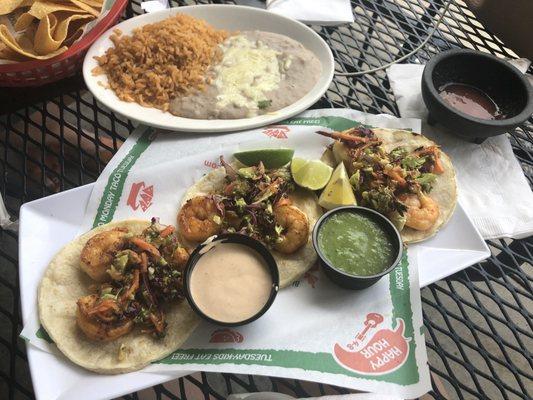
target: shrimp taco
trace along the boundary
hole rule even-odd
[[[457,192],[454,168],[448,156],[433,142],[421,135],[410,131],[375,128],[354,128],[341,132],[316,132],[336,140],[324,154],[323,159],[331,164],[344,162],[350,178],[350,182],[359,205],[371,208],[387,216],[398,228],[405,243],[411,243],[424,240],[434,235],[452,216],[457,200]]]
[[[179,244],[173,226],[161,226],[156,220],[148,221],[128,220],[100,226],[77,238],[60,250],[49,264],[39,287],[38,300],[39,314],[42,325],[61,351],[73,362],[87,369],[103,374],[116,374],[137,370],[168,355],[182,344],[197,325],[198,319],[182,296],[181,271],[189,256],[188,251]]]
[[[262,163],[249,167],[228,164],[221,156],[221,167],[206,175],[188,190],[183,199],[177,218],[179,234],[183,241],[192,246],[204,241],[211,236],[225,232],[235,232],[248,235],[264,243],[271,251],[278,265],[280,276],[280,287],[285,287],[300,277],[315,263],[317,258],[310,239],[313,226],[322,213],[316,195],[310,191],[296,188],[290,172],[286,167],[268,170]]]

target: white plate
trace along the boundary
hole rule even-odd
[[[50,260],[57,251],[75,237],[79,230],[92,189],[91,184],[24,204],[20,212],[19,255],[19,268],[22,310],[24,325],[31,318],[37,318],[33,311],[37,309],[36,301],[38,284]],[[74,365],[60,354],[55,355],[44,352],[28,345],[28,356],[35,394],[39,400],[56,399],[58,395],[56,381],[72,381],[71,390],[62,399],[76,398],[76,400],[95,400],[113,398],[164,382],[189,373],[161,374],[137,372],[122,375],[108,376],[95,374]],[[425,286],[461,270],[486,258],[490,255],[489,249],[459,204],[455,212],[448,224],[433,238],[425,242],[410,246],[410,251],[418,252],[420,285]]]
[[[319,100],[328,88],[333,78],[334,66],[333,56],[329,47],[323,39],[311,29],[299,22],[264,10],[248,7],[224,5],[204,5],[173,8],[139,16],[126,20],[102,35],[90,48],[85,58],[83,66],[83,75],[88,88],[97,99],[111,109],[143,124],[170,130],[194,132],[221,132],[242,130],[272,124],[302,112]],[[105,75],[93,76],[91,72],[98,64],[93,57],[104,53],[113,44],[108,38],[116,27],[126,34],[140,26],[162,20],[178,13],[183,13],[204,20],[218,28],[230,30],[263,30],[285,35],[301,43],[315,54],[322,64],[322,73],[317,83],[309,93],[293,104],[273,113],[245,119],[223,120],[200,120],[177,117],[167,112],[119,100],[111,89],[107,89],[97,82],[107,82]]]

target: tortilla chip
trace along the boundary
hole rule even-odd
[[[17,41],[13,36],[7,27],[7,26],[2,24],[1,26],[0,24],[0,40],[7,46],[12,49],[16,51],[17,50],[13,48],[13,46],[18,47],[20,47]]]
[[[62,53],[67,50],[66,46],[61,47],[50,53],[41,55],[36,53],[26,46],[29,44],[27,37],[20,43],[14,38],[5,25],[0,25],[0,40],[8,47],[15,52],[27,58],[42,60],[49,59],[54,57]]]
[[[57,26],[54,31],[53,36],[54,40],[62,42],[66,40],[69,32],[69,28],[72,22],[82,20],[84,21],[83,27],[91,20],[95,18],[89,14],[73,14],[61,20],[58,15],[58,22]],[[81,28],[77,28],[73,33],[74,33]]]
[[[83,3],[84,3],[99,11],[101,11],[101,9],[103,5],[103,1],[101,0],[78,0],[80,1]]]
[[[77,14],[81,14],[85,13],[85,10],[79,7],[72,5],[59,3],[55,3],[37,0],[31,7],[28,12],[28,13],[32,15],[39,20],[52,13],[57,12],[68,12]]]
[[[28,28],[31,24],[34,21],[35,17],[27,12],[20,14],[14,25],[14,28],[16,32],[22,31]]]
[[[26,58],[20,54],[14,51],[9,47],[2,42],[0,42],[0,58],[1,60],[14,61],[18,62],[27,60],[26,59]]]
[[[72,19],[68,27],[67,35],[64,41],[64,45],[70,46],[82,36],[85,31],[87,24],[94,21],[94,16],[88,14],[84,14],[91,18],[86,20],[84,19]]]
[[[280,279],[280,288],[285,288],[305,274],[317,261],[317,255],[312,244],[312,232],[315,224],[322,214],[322,210],[318,203],[318,199],[314,192],[303,189],[298,189],[289,196],[295,206],[304,212],[307,216],[309,223],[309,236],[306,245],[301,248],[293,254],[283,254],[273,250],[272,254],[278,266]],[[220,167],[204,176],[186,192],[182,200],[181,207],[191,198],[197,196],[211,194],[223,188],[225,184],[225,177],[226,173],[224,167]],[[194,247],[193,244],[189,243],[182,239],[183,243]]]
[[[66,46],[70,46],[81,37],[84,31],[84,28],[82,27],[80,28],[79,28],[71,34],[69,34],[63,43]]]
[[[138,328],[114,341],[106,342],[91,341],[79,329],[76,322],[76,303],[79,298],[90,293],[89,286],[94,282],[80,269],[80,254],[87,241],[96,234],[117,227],[127,227],[133,234],[139,234],[150,225],[149,221],[128,220],[115,222],[98,227],[75,239],[64,247],[55,255],[45,272],[38,289],[38,308],[40,321],[61,352],[73,362],[87,369],[104,374],[118,374],[140,369],[170,354],[182,345],[199,323],[199,319],[184,299],[178,303],[169,304],[165,312],[167,327],[166,335],[162,339],[157,339],[150,335],[141,333]],[[119,358],[119,350],[123,345],[129,350],[124,358]]]
[[[18,44],[23,50],[28,52],[33,53],[34,41],[35,35],[37,28],[37,26],[32,24],[31,26],[26,29],[23,33],[16,38]]]
[[[48,17],[49,21],[50,33],[54,32],[56,28],[58,22],[57,18],[54,14],[50,14]]]
[[[70,2],[75,5],[79,8],[97,17],[100,15],[100,11],[93,8],[86,2],[79,0],[67,0]]]
[[[5,56],[0,55],[1,58],[9,59],[20,58],[14,55],[17,54],[22,58],[45,59],[53,57],[67,50],[67,46],[73,43],[81,37],[87,24],[100,14],[94,7],[101,9],[102,0],[0,0],[0,17],[5,10],[18,10],[10,16],[15,22],[13,28],[15,32],[22,32],[21,36],[16,34],[5,26],[0,32],[0,43],[3,43]],[[32,6],[25,12],[19,7]]]
[[[45,55],[53,52],[60,47],[63,40],[55,40],[53,37],[53,33],[57,24],[57,19],[54,14],[50,14],[41,19],[36,32],[34,39],[34,52],[40,55]]]
[[[34,0],[1,0],[0,3],[0,15],[5,15],[10,13],[19,8],[31,5],[33,1]]]

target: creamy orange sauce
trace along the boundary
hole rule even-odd
[[[252,249],[240,244],[215,242],[197,262],[190,276],[190,293],[199,309],[208,316],[218,321],[230,323],[244,321],[259,312],[268,301],[272,286],[272,280],[268,267],[262,257]]]

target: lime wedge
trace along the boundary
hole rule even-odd
[[[330,179],[333,170],[331,167],[319,160],[312,160],[308,161],[297,158],[295,164],[294,159],[291,165],[291,171],[294,181],[300,186],[312,190],[318,190],[324,188]]]
[[[294,149],[280,148],[282,149],[261,149],[245,151],[234,153],[235,158],[246,166],[256,166],[261,160],[265,167],[269,169],[282,167],[290,162],[294,154]]]
[[[337,207],[349,205],[356,205],[357,203],[344,165],[341,161],[334,171],[328,183],[319,198],[319,205],[326,209],[330,210]]]
[[[298,157],[294,157],[291,162],[291,167],[290,165],[291,171],[291,172],[293,175],[297,173],[298,169],[299,170],[306,165],[309,161],[310,160],[303,159]]]

